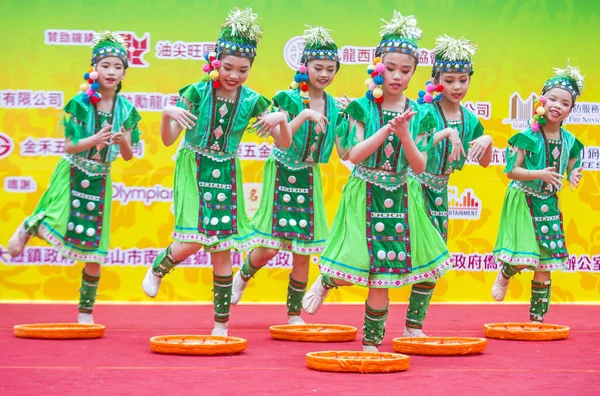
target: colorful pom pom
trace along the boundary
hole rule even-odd
[[[379,104],[383,103],[384,99],[384,97],[382,96],[374,99],[375,103]]]
[[[298,82],[294,81],[295,82],[292,82],[290,87],[292,88],[290,89],[298,89],[299,85]]]
[[[90,73],[94,71],[94,69],[91,65],[88,69],[88,73]]]
[[[90,101],[90,97],[86,95],[84,96],[82,97],[84,98],[82,98],[85,103],[89,103]]]
[[[364,83],[365,85],[365,86],[369,87],[373,82],[373,79],[371,78],[367,78],[369,79],[366,79]]]
[[[533,118],[535,121],[539,121],[541,117],[539,114],[535,114],[533,117]]]
[[[371,75],[372,78],[374,78],[378,75],[377,74],[376,72],[372,72]]]
[[[420,104],[424,104],[424,101],[422,97],[420,97],[417,99],[417,103]]]
[[[309,81],[309,78],[307,74],[301,74],[302,81],[307,82]]]
[[[545,117],[542,117],[538,122],[538,124],[543,126],[544,125],[545,125],[547,121]]]
[[[374,57],[373,63],[376,64],[381,62],[381,58],[380,57],[376,57],[375,59]]]
[[[202,82],[207,82],[211,79],[210,78],[208,74],[206,74],[202,76],[201,79]]]
[[[539,124],[536,122],[531,122],[530,125],[530,129],[534,132],[538,132],[539,130]]]
[[[217,70],[213,70],[209,73],[209,77],[213,80],[216,80],[219,76],[219,72]]]
[[[373,94],[374,98],[378,98],[383,96],[383,90],[380,88],[378,87],[373,90]]]
[[[308,84],[304,83],[303,82],[300,86],[300,87],[303,92],[307,92],[309,87],[308,88]]]
[[[378,85],[379,85],[383,84],[384,80],[385,79],[381,76],[379,75],[373,78],[373,82]]]
[[[99,72],[94,71],[90,73],[89,74],[89,79],[96,80],[97,80],[99,76],[98,73]]]
[[[545,108],[540,106],[536,110],[537,115],[538,115],[542,116],[545,115]]]
[[[214,80],[212,84],[214,89],[217,89],[221,87],[221,82],[218,80]]]
[[[442,95],[437,95],[434,97],[434,101],[436,102],[438,102],[442,99]]]
[[[421,90],[418,93],[418,97],[421,98],[425,96],[426,92],[427,91]]]
[[[90,73],[86,72],[83,77],[85,79],[83,80],[87,80],[91,77],[89,77],[89,74]]]
[[[91,84],[95,81],[90,78],[89,80],[88,78],[88,83]]]
[[[307,67],[305,65],[301,65],[299,68],[299,72],[302,73],[307,73]]]
[[[429,93],[431,93],[435,92],[436,88],[436,86],[432,83],[428,83],[426,86],[426,91]]]
[[[212,70],[212,68],[210,64],[204,64],[202,68],[203,72],[208,73],[210,73]]]
[[[368,88],[372,91],[378,87],[378,84],[377,84],[374,82],[370,84]]]
[[[94,91],[91,87],[87,89],[85,93],[87,93],[85,94],[91,97],[94,93]]]
[[[444,88],[445,87],[441,84],[438,84],[436,88],[436,91],[439,93],[443,92]]]
[[[89,87],[90,87],[88,83],[82,83],[79,88],[81,92],[86,92]]]
[[[428,93],[424,95],[423,100],[427,103],[431,103],[433,100],[433,96],[429,93]]]
[[[375,99],[374,98],[373,94],[371,90],[367,90],[365,95],[367,99],[371,100]]]
[[[296,74],[294,77],[294,81],[297,83],[298,83],[302,82],[302,78],[300,74]]]
[[[213,60],[211,63],[211,65],[215,68],[216,68],[220,67],[221,63],[219,60]]]
[[[96,91],[100,88],[100,84],[97,82],[95,82],[91,84],[91,89],[92,89]]]
[[[380,74],[382,74],[385,70],[385,65],[382,63],[380,62],[375,65],[375,71]]]
[[[546,103],[547,99],[545,96],[540,96],[538,100],[542,103]]]

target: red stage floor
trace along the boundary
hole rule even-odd
[[[151,336],[170,334],[209,334],[212,326],[212,307],[204,305],[100,305],[96,307],[95,320],[107,326],[105,337],[95,340],[60,341],[20,339],[13,336],[12,326],[16,324],[74,321],[77,308],[73,305],[48,305],[0,304],[0,395],[167,395],[344,394],[495,395],[588,395],[596,393],[600,371],[600,306],[580,305],[553,305],[545,322],[571,326],[571,334],[567,340],[550,342],[524,342],[489,340],[487,351],[480,355],[461,357],[411,357],[411,369],[402,373],[369,375],[317,372],[306,368],[305,353],[318,350],[361,350],[360,332],[355,342],[338,344],[296,343],[271,340],[267,327],[285,322],[285,307],[274,305],[241,305],[233,308],[229,335],[248,338],[248,349],[242,355],[213,357],[156,355],[150,352],[148,340]],[[431,305],[425,331],[433,336],[483,336],[483,323],[528,320],[528,305]],[[315,323],[337,323],[362,327],[363,305],[327,305],[314,317],[305,316],[306,320]],[[380,350],[392,352],[392,339],[401,335],[406,305],[392,305],[385,340]]]

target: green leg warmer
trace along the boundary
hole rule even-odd
[[[290,273],[289,279],[287,301],[287,308],[289,316],[297,316],[301,314],[302,304],[302,300],[305,294],[307,286],[307,282],[300,282],[294,279]]]
[[[213,274],[214,298],[214,318],[215,322],[225,323],[229,320],[232,286],[233,278],[233,274],[222,276]]]
[[[423,282],[412,286],[406,317],[405,326],[412,328],[421,329],[430,303],[434,290],[436,284],[433,282]]]
[[[363,337],[362,344],[365,346],[373,346],[377,347],[382,344],[385,332],[385,324],[388,313],[388,307],[381,310],[372,309],[365,301],[365,318],[363,330]]]
[[[82,281],[80,291],[79,312],[91,314],[93,310],[97,292],[98,285],[99,283],[100,275],[92,276],[87,274],[84,269],[82,272]]]
[[[531,286],[530,315],[530,320],[533,321],[543,322],[544,316],[548,311],[550,302],[551,290],[551,279],[543,282],[532,281]]]

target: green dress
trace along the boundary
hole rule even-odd
[[[462,170],[466,160],[465,156],[451,164],[447,160],[451,150],[451,145],[448,139],[444,139],[428,151],[427,166],[423,173],[416,175],[409,170],[410,175],[421,183],[431,220],[442,237],[447,241],[448,217],[448,192],[447,188],[450,174],[456,170]],[[469,142],[483,135],[484,129],[477,117],[469,110],[461,106],[461,120],[453,121],[447,121],[439,103],[425,105],[434,116],[437,124],[436,132],[451,126],[457,129],[466,154],[469,149]]]
[[[202,244],[210,251],[219,251],[235,248],[241,250],[247,249],[241,239],[253,231],[245,210],[242,173],[237,155],[237,151],[244,132],[251,119],[263,113],[271,102],[246,86],[239,87],[235,101],[218,97],[210,82],[200,82],[182,88],[177,106],[188,110],[198,118],[194,127],[185,131],[185,143],[178,153],[175,169],[174,192],[175,225],[172,239],[181,242],[194,242]]]
[[[409,164],[404,154],[399,138],[392,134],[379,149],[354,168],[353,172],[343,190],[341,202],[332,226],[326,248],[321,258],[320,269],[323,274],[355,284],[377,288],[393,288],[440,278],[451,266],[450,256],[444,241],[433,226],[429,218],[420,184],[408,177]],[[365,140],[399,113],[385,111],[378,105],[364,98],[349,103],[345,113],[365,125]],[[426,108],[411,100],[406,102],[406,108],[412,106],[417,113],[412,119],[409,126],[413,139],[417,140],[418,135],[425,135],[424,143],[436,127],[434,118]],[[338,129],[342,147],[349,148],[356,144],[355,128],[349,129],[349,120],[345,117]],[[419,149],[425,152],[427,144],[420,144]]]
[[[110,174],[111,163],[116,159],[119,153],[119,145],[112,144],[99,150],[95,147],[76,154],[67,154],[60,160],[51,177],[49,187],[42,196],[32,215],[25,220],[25,226],[29,233],[41,235],[65,257],[78,261],[104,263],[110,245],[110,221],[112,194],[112,186]],[[83,101],[85,94],[80,94],[69,101],[64,110],[68,117],[63,123],[65,130],[65,137],[75,143],[84,138],[92,136],[106,125],[111,124],[113,131],[120,131],[121,127],[132,130],[132,142],[136,144],[139,140],[138,122],[142,119],[131,103],[121,96],[116,96],[112,113],[97,112],[95,105]]]
[[[263,179],[263,193],[259,207],[252,221],[253,231],[247,238],[252,240],[252,245],[288,251],[302,255],[320,254],[324,249],[328,231],[328,227],[322,189],[320,163],[327,163],[335,143],[335,132],[339,111],[332,96],[325,94],[325,113],[329,123],[326,132],[315,131],[316,123],[306,122],[295,132],[290,148],[286,149],[275,147],[265,163]],[[298,115],[305,107],[297,89],[279,92],[274,99],[274,106],[287,112],[290,119]]]
[[[550,271],[564,269],[569,255],[566,246],[562,214],[559,204],[557,192],[549,189],[548,185],[541,180],[525,181],[513,181],[509,184],[504,201],[500,221],[498,236],[494,250],[496,260],[513,265],[522,265],[540,271]],[[518,149],[524,149],[525,157],[522,167],[531,170],[541,170],[553,165],[562,176],[566,173],[569,160],[577,157],[575,168],[580,166],[583,144],[568,131],[561,128],[559,141],[547,139],[542,132],[534,132],[528,129],[513,136],[509,141],[510,146],[507,150],[507,173],[514,169]]]

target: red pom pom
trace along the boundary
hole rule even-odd
[[[213,56],[209,56],[209,61],[211,62],[215,60],[216,58]]]
[[[375,103],[379,104],[383,103],[384,99],[384,97],[382,96],[378,98],[374,98]]]
[[[304,83],[302,83],[301,88],[301,90],[305,92],[308,91],[308,84]]]
[[[442,84],[438,84],[436,88],[436,91],[441,93],[444,89],[443,85]]]
[[[92,104],[96,104],[100,102],[101,100],[102,99],[96,96],[92,96],[91,98],[90,96],[90,101]]]
[[[91,79],[88,79],[88,83],[91,84],[95,81]]]
[[[213,80],[213,88],[216,89],[220,88],[221,86],[221,84],[219,80],[215,80],[214,82]]]
[[[378,73],[374,71],[375,72],[371,73],[371,77],[373,78],[377,76],[378,74]]]

